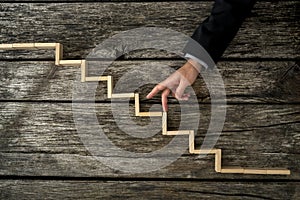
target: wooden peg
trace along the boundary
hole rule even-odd
[[[167,134],[167,112],[162,112],[162,134],[165,135]]]
[[[107,96],[108,98],[112,98],[112,94],[113,82],[113,77],[111,76],[107,76]]]
[[[86,76],[86,60],[82,60],[81,67],[81,82],[85,82]]]
[[[55,49],[56,47],[56,43],[34,43],[35,48],[40,49]]]
[[[243,174],[244,172],[244,168],[236,167],[222,167],[221,172],[222,173],[234,173]]]
[[[219,149],[216,151],[215,158],[215,171],[217,172],[221,172],[221,149]]]
[[[190,134],[190,130],[180,130],[176,131],[167,131],[166,135],[189,135]]]
[[[194,131],[190,131],[189,138],[189,152],[192,153],[194,152],[194,145],[195,137],[194,139],[195,136]]]
[[[134,97],[135,95],[135,116],[139,116],[140,110],[139,95],[138,93],[135,93]]]
[[[29,50],[36,49],[34,43],[15,43],[13,44],[12,45],[13,49],[18,50]]]
[[[12,50],[13,48],[13,44],[0,44],[0,50]]]
[[[95,77],[85,77],[85,81],[88,82],[93,82],[104,81],[108,81],[108,77],[106,76],[97,76]]]
[[[111,98],[131,98],[135,97],[134,93],[119,93],[117,94],[113,94],[112,93]]]
[[[82,62],[82,60],[60,60],[59,62],[59,66],[77,66],[75,67],[80,66],[81,66]]]
[[[218,150],[219,149],[212,149],[210,150],[206,149],[208,150],[204,149],[200,149],[198,150],[194,150],[194,152],[192,153],[197,154],[216,154]]]
[[[162,116],[162,112],[140,112],[138,116],[143,117],[152,117],[150,116],[157,117],[161,117]]]
[[[248,168],[244,169],[244,174],[267,174],[267,169],[246,169]]]
[[[286,169],[267,169],[267,174],[270,175],[290,175],[291,174],[290,170]]]
[[[61,59],[62,61],[63,53],[63,47],[60,43],[56,43],[55,52],[55,65],[59,66],[60,62]]]

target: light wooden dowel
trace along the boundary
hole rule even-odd
[[[81,67],[81,82],[85,82],[86,80],[86,60],[82,60]]]
[[[0,50],[13,50],[13,45],[11,44],[0,44]]]
[[[135,98],[135,116],[139,116],[140,110],[139,95],[140,94],[136,93],[134,94]]]
[[[60,62],[60,61],[63,57],[63,47],[60,43],[56,43],[55,52],[55,65],[56,65],[58,66]]]
[[[237,174],[235,173],[239,174],[243,174],[244,172],[244,168],[236,167],[229,167],[225,168],[227,167],[222,167],[221,172],[222,173],[232,173]]]
[[[157,117],[161,117],[162,116],[162,112],[140,112],[138,116],[143,117],[152,117],[150,116]]]
[[[180,130],[176,131],[167,131],[166,135],[189,135],[190,134],[190,130]]]
[[[85,77],[85,81],[88,82],[95,82],[104,81],[108,81],[108,77],[106,76],[96,76],[94,77]]]
[[[82,60],[60,60],[59,62],[59,66],[81,66],[82,62]]]
[[[189,153],[193,153],[194,151],[194,144],[195,136],[194,131],[190,131],[189,138]]]
[[[135,97],[134,93],[118,93],[117,94],[113,94],[112,93],[111,98],[131,98]]]
[[[221,172],[221,149],[218,149],[215,155],[215,171],[217,172]]]
[[[267,169],[249,169],[245,168],[244,170],[244,174],[267,174]]]
[[[107,96],[108,98],[112,98],[112,94],[113,84],[113,77],[111,76],[107,76]]]
[[[291,174],[290,170],[284,169],[267,169],[267,174],[270,175],[290,175]]]
[[[55,49],[56,47],[56,43],[34,43],[35,48],[38,49]]]
[[[16,43],[12,44],[13,49],[18,50],[31,50],[36,49],[35,44],[33,43]]]
[[[162,115],[162,134],[165,135],[167,134],[167,112],[163,112]]]

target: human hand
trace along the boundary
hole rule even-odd
[[[200,71],[201,67],[198,63],[190,59],[180,68],[166,79],[160,83],[155,86],[152,90],[147,96],[148,100],[149,99],[155,96],[158,92],[162,91],[161,95],[163,111],[167,112],[168,108],[167,101],[167,97],[171,92],[172,96],[179,100],[188,100],[188,99],[190,95],[185,93],[184,92],[186,88],[187,87],[193,84],[197,77]]]

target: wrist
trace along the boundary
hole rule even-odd
[[[187,81],[188,79],[189,84],[192,85],[196,79],[199,74],[199,72],[197,68],[198,67],[196,67],[192,64],[190,62],[186,62],[179,70],[179,71],[186,79]]]
[[[200,73],[202,66],[201,64],[193,59],[188,59],[187,63],[188,63],[190,67],[194,68],[197,72],[198,73]]]

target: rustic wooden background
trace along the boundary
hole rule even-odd
[[[214,159],[210,156],[200,159],[185,152],[177,161],[167,167],[151,173],[139,174],[127,174],[111,169],[96,161],[85,148],[77,134],[72,112],[72,96],[74,81],[81,70],[71,67],[55,68],[53,51],[0,51],[0,76],[1,83],[0,92],[0,199],[17,199],[46,198],[53,199],[76,198],[156,198],[175,199],[192,198],[217,199],[300,199],[300,85],[299,50],[299,8],[300,2],[291,0],[269,1],[262,0],[257,3],[253,11],[226,52],[218,66],[224,79],[228,100],[226,120],[222,134],[215,147],[223,149],[223,164],[231,166],[256,167],[285,167],[291,170],[291,176],[248,175],[218,174],[214,172]],[[175,1],[147,2],[114,0],[116,1],[45,0],[15,1],[3,0],[0,6],[0,43],[39,42],[61,42],[64,46],[64,58],[69,59],[84,59],[91,50],[102,41],[119,32],[142,26],[155,26],[173,29],[190,35],[202,20],[208,15],[213,1]],[[168,143],[170,138],[157,135],[149,139],[137,139],[124,136],[115,123],[111,112],[110,103],[105,94],[105,84],[99,83],[96,106],[98,120],[107,126],[106,133],[113,142],[123,148],[135,152],[147,152],[160,148]],[[164,64],[176,68],[182,64],[183,60],[167,53],[146,50],[131,53],[118,59],[108,71],[117,80],[129,67],[150,63]],[[198,131],[196,142],[200,145],[209,121],[210,113],[209,95],[200,78],[194,86],[201,107],[202,121]],[[171,107],[168,127],[175,129],[180,121],[180,110],[175,100],[171,100]],[[152,86],[146,86],[140,90],[142,100],[141,107],[146,110],[149,106],[160,103],[159,97],[149,101],[145,100],[145,96]],[[150,120],[135,118],[139,125],[147,124]]]

